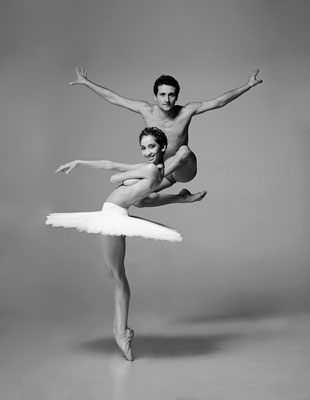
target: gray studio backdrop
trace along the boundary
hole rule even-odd
[[[136,140],[144,124],[139,116],[124,109],[114,107],[83,87],[71,87],[67,84],[75,78],[75,65],[84,65],[89,78],[127,97],[153,101],[152,84],[161,73],[174,75],[181,84],[179,103],[209,99],[245,83],[253,69],[260,68],[263,83],[223,109],[193,118],[190,133],[190,146],[196,152],[199,163],[198,175],[191,183],[171,187],[170,194],[179,191],[183,186],[193,191],[208,189],[207,199],[192,205],[172,205],[156,209],[132,210],[137,214],[175,227],[184,237],[182,244],[169,244],[138,239],[128,240],[127,269],[133,292],[132,307],[136,314],[147,312],[165,318],[201,319],[210,317],[254,315],[309,309],[309,69],[309,5],[307,1],[246,0],[220,1],[91,1],[86,4],[80,1],[12,1],[3,3],[0,28],[1,34],[1,130],[1,196],[0,313],[1,317],[75,318],[92,313],[104,313],[112,307],[111,287],[102,262],[100,243],[97,237],[68,230],[56,230],[44,226],[45,215],[53,211],[97,211],[113,187],[109,182],[110,173],[79,169],[68,175],[53,175],[59,164],[75,159],[111,159],[128,163],[143,161]]]

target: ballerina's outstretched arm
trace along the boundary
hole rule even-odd
[[[62,165],[54,173],[63,172],[67,174],[80,165],[88,166],[97,169],[114,170],[123,172],[127,171],[134,170],[144,165],[145,164],[130,164],[118,163],[113,161],[107,160],[94,160],[90,161],[84,160],[75,160]]]
[[[156,177],[156,183],[160,183],[159,181],[161,174],[160,172],[162,164],[158,166],[159,168],[152,164],[141,163],[137,164],[128,164],[120,163],[108,160],[94,160],[90,161],[84,160],[75,160],[68,163],[62,165],[54,172],[56,173],[63,172],[67,174],[80,165],[88,166],[97,169],[112,170],[121,171],[121,173],[113,175],[110,179],[111,183],[121,183],[126,186],[130,186],[136,183],[142,179],[149,178],[150,168],[153,172],[157,172]]]

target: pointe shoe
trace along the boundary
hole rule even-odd
[[[134,336],[134,332],[131,328],[127,328],[124,332],[119,334],[114,331],[114,335],[116,342],[118,346],[122,351],[128,361],[132,361],[134,360],[131,347],[131,340],[132,342]]]

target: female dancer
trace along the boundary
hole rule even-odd
[[[91,233],[102,233],[104,259],[109,275],[114,281],[114,318],[113,331],[116,342],[128,360],[133,362],[133,357],[131,347],[134,331],[128,327],[128,315],[130,295],[130,290],[125,271],[124,262],[126,246],[125,240],[126,236],[140,236],[147,238],[177,242],[182,241],[181,234],[170,228],[141,218],[129,216],[128,211],[129,207],[133,205],[140,206],[142,201],[150,196],[157,199],[159,205],[197,201],[203,198],[206,192],[201,192],[193,195],[184,189],[177,195],[169,195],[154,193],[159,186],[166,174],[163,162],[163,158],[167,145],[167,139],[164,133],[157,128],[145,128],[140,134],[139,139],[141,150],[148,163],[129,165],[105,160],[95,161],[88,161],[78,160],[67,163],[59,167],[56,172],[63,172],[67,174],[79,165],[84,165],[96,168],[121,171],[109,179],[115,183],[121,183],[107,198],[101,211],[76,213],[51,213],[47,218],[46,224],[58,227],[74,228]]]

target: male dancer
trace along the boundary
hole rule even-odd
[[[257,79],[258,69],[253,72],[246,83],[240,87],[229,91],[219,96],[212,100],[188,103],[184,106],[177,105],[176,102],[178,98],[180,87],[176,79],[168,75],[162,75],[155,81],[153,89],[155,100],[155,104],[150,104],[145,101],[135,100],[121,96],[111,90],[94,83],[89,80],[83,67],[77,66],[77,79],[69,84],[71,85],[84,85],[112,104],[125,108],[141,115],[147,127],[156,127],[164,131],[168,139],[168,145],[165,155],[165,163],[167,170],[173,171],[165,177],[157,191],[167,188],[178,182],[187,182],[192,180],[195,176],[197,172],[197,160],[195,155],[188,146],[189,136],[188,131],[189,125],[193,116],[201,114],[207,111],[220,108],[226,105],[263,81]],[[149,196],[140,203],[140,206],[153,206],[157,205],[157,196]],[[198,195],[204,196],[206,192],[200,192]]]

